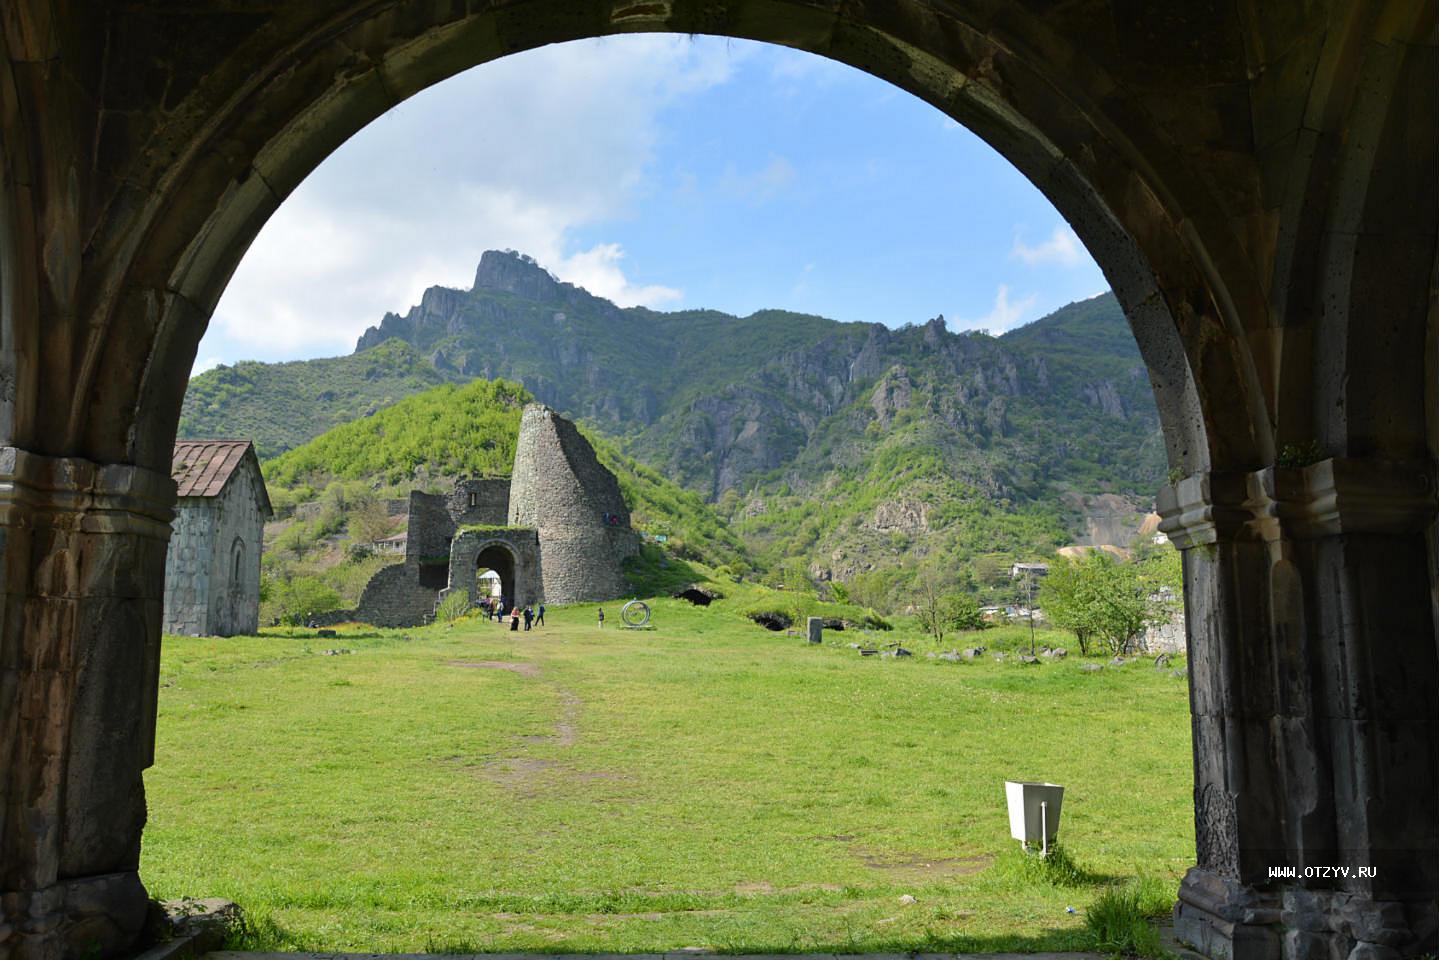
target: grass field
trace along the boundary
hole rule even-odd
[[[1083,912],[1107,884],[1141,875],[1172,890],[1193,856],[1187,685],[1146,661],[1084,673],[1074,657],[1030,667],[1010,660],[951,663],[924,657],[933,648],[902,632],[875,635],[882,643],[903,638],[914,658],[862,657],[844,645],[855,633],[830,633],[822,648],[757,628],[723,610],[659,600],[653,630],[631,631],[595,627],[592,606],[550,610],[548,627],[516,634],[476,621],[402,632],[359,629],[321,640],[308,631],[254,638],[165,640],[156,763],[146,778],[150,806],[141,874],[157,898],[220,896],[237,900],[250,916],[250,948],[376,951],[655,951],[691,946],[733,952],[1083,948]],[[1021,856],[1008,836],[1003,779],[1049,779],[1067,786],[1060,837],[1069,862],[1044,868]],[[1022,631],[992,630],[945,645],[1015,646]]]

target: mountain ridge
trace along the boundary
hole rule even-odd
[[[1122,465],[1120,447],[1146,448],[1159,427],[1144,367],[1112,294],[1079,302],[1003,336],[950,332],[941,318],[895,328],[774,310],[738,317],[714,310],[659,311],[621,307],[551,275],[533,259],[511,251],[487,251],[480,259],[470,291],[432,286],[406,314],[387,313],[359,337],[352,355],[275,365],[244,362],[210,371],[193,379],[181,419],[181,436],[249,433],[268,457],[438,383],[501,378],[515,380],[544,402],[619,439],[626,452],[654,465],[711,500],[773,480],[798,461],[833,416],[858,426],[852,414],[861,401],[883,421],[898,398],[917,396],[993,460],[1022,456],[1041,466],[1014,482],[1000,466],[988,472],[992,487],[1030,499],[1047,495],[1044,486],[1072,472],[1096,492],[1141,493],[1162,475],[1162,454]],[[1079,425],[1092,442],[1071,442],[1044,424]]]

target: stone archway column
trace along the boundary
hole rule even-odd
[[[1432,610],[1426,532],[1437,511],[1433,471],[1428,465],[1332,459],[1303,468],[1270,468],[1252,473],[1208,473],[1188,478],[1160,493],[1161,527],[1183,552],[1190,660],[1197,864],[1183,880],[1175,913],[1177,935],[1212,957],[1236,960],[1378,960],[1435,951],[1439,930],[1439,661]]]
[[[134,945],[146,915],[147,897],[137,873],[145,808],[142,774],[153,758],[165,557],[176,487],[168,476],[137,467],[41,456],[12,447],[0,447],[0,730],[0,959],[51,960],[64,956],[112,955]]]

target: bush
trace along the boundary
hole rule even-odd
[[[465,590],[454,590],[447,594],[436,611],[435,620],[453,624],[468,612],[471,606],[469,595]]]
[[[341,608],[341,599],[338,593],[318,579],[311,576],[298,576],[274,584],[273,590],[282,623],[293,626],[305,625],[309,615],[329,612]]]

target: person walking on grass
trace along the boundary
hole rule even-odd
[[[542,601],[537,605],[535,626],[544,625],[545,607]]]
[[[605,613],[602,607],[598,609],[598,628],[602,629],[604,625],[605,617]]]
[[[527,631],[531,629],[533,618],[533,609],[527,604],[523,610],[524,628]]]
[[[512,608],[510,616],[510,624],[509,629],[513,632],[519,629],[520,611],[517,606]]]

